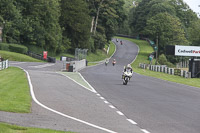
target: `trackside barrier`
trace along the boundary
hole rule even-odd
[[[139,67],[143,69],[148,69],[152,71],[159,72],[161,72],[172,75],[175,75],[187,78],[191,78],[191,72],[186,71],[179,69],[170,68],[165,65],[152,65],[141,63],[140,62]]]
[[[84,60],[76,61],[64,62],[63,65],[64,63],[63,69],[64,67],[63,71],[74,72],[76,72],[86,67],[87,62],[86,59],[82,59]]]
[[[0,62],[0,70],[7,69],[9,66],[9,61],[7,60]]]
[[[46,61],[52,63],[56,63],[56,58],[54,57],[47,56],[47,59],[44,59],[42,54],[32,53],[34,52],[28,51],[27,54],[28,55],[32,57],[37,59]]]

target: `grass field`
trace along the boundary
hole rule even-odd
[[[144,75],[153,77],[169,81],[183,84],[191,86],[198,87],[200,88],[200,79],[198,78],[193,78],[189,79],[178,76],[171,75],[159,72],[149,71],[151,70],[146,70],[139,68],[139,63],[142,63],[149,64],[148,57],[148,56],[153,50],[151,46],[145,41],[133,39],[126,38],[120,37],[116,37],[118,38],[126,40],[132,41],[132,42],[137,44],[140,50],[140,51],[137,58],[133,64],[132,65],[134,72]],[[155,61],[155,59],[153,63],[154,65]]]
[[[5,69],[1,71],[0,72],[0,110],[3,111],[21,113],[28,113],[30,112],[31,104],[31,97],[29,91],[29,87],[25,72],[18,68],[12,67],[7,68],[9,69]]]
[[[35,59],[31,57],[26,55],[13,52],[5,51],[0,50],[0,53],[1,57],[5,58],[3,59],[8,59],[10,61],[14,61],[29,62],[43,62],[43,61],[36,59]]]
[[[21,127],[19,126],[13,125],[2,123],[0,123],[0,133],[71,133],[73,132],[69,132],[59,131],[46,129],[32,128]]]

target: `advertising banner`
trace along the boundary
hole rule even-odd
[[[192,56],[197,57],[195,56],[200,56],[200,47],[198,46],[185,46],[175,45],[175,55],[178,56]]]

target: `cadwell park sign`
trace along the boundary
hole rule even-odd
[[[200,47],[196,46],[185,46],[175,45],[175,55],[178,56],[191,56],[195,57],[199,56],[200,58]]]
[[[189,72],[191,73],[191,77],[194,78],[198,78],[196,77],[200,78],[200,59],[196,58],[199,57],[200,57],[200,46],[188,46],[174,45],[176,46],[172,45],[167,45],[166,48],[166,55],[183,56],[191,57],[191,59],[189,59]]]

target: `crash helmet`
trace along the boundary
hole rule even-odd
[[[129,64],[128,63],[127,68],[131,68],[131,65]]]

